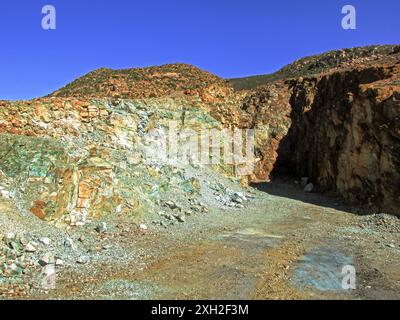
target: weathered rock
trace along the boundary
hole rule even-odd
[[[45,237],[44,237],[40,239],[40,242],[45,245],[47,246],[50,245],[51,241],[49,238]]]
[[[305,192],[312,192],[314,189],[314,185],[311,183],[310,183],[306,185],[304,189]]]
[[[38,262],[41,266],[45,266],[51,264],[55,264],[55,256],[50,253],[46,253],[45,255],[40,258]]]
[[[400,73],[399,63],[383,64],[352,70],[340,71],[327,75],[305,79],[301,82],[293,80],[291,84],[293,92],[291,100],[292,110],[292,125],[288,135],[281,145],[278,166],[290,167],[295,175],[308,176],[323,191],[331,190],[340,193],[349,203],[365,205],[377,211],[383,210],[400,216],[400,168],[399,164],[400,137],[399,133],[400,105],[400,85],[397,79]]]
[[[58,266],[63,266],[64,265],[64,261],[62,259],[58,258],[55,260],[55,265]]]
[[[35,251],[37,250],[35,245],[31,243],[28,243],[25,247],[25,251],[29,253],[37,252]]]
[[[103,222],[94,229],[99,233],[107,233],[108,231],[107,223],[105,222]]]
[[[77,261],[78,264],[83,264],[81,265],[89,263],[90,259],[88,256],[84,255],[82,256],[80,256]]]
[[[307,177],[303,177],[302,179],[301,177],[300,185],[303,189],[304,188],[308,185],[309,181],[309,178]]]

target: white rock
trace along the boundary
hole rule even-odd
[[[12,232],[8,232],[10,233],[7,233],[5,238],[8,240],[11,240],[16,238],[16,233]]]
[[[108,229],[107,224],[106,222],[102,222],[99,226],[96,227],[96,231],[100,233],[107,233]]]
[[[49,253],[47,253],[39,260],[39,264],[42,266],[45,266],[50,264],[54,264],[55,263],[55,259],[53,255]]]
[[[245,199],[245,195],[243,193],[239,192],[235,192],[234,196],[235,195],[237,197],[242,198],[240,199]]]
[[[49,238],[45,237],[44,237],[40,239],[40,242],[45,245],[48,246],[50,244],[51,240]]]
[[[0,193],[2,197],[8,199],[12,199],[12,196],[10,191],[2,190],[1,189]]]
[[[148,226],[144,224],[141,224],[139,227],[140,229],[146,231],[144,230],[148,230]]]
[[[14,263],[12,263],[9,267],[10,270],[14,272],[17,272],[18,270],[18,266]]]
[[[73,240],[70,238],[66,238],[66,240],[64,242],[64,246],[70,248],[74,248]]]
[[[36,252],[36,248],[32,243],[28,243],[25,247],[25,251],[29,253],[31,253]]]
[[[177,204],[172,201],[168,201],[165,203],[166,205],[167,206],[172,210],[180,208],[179,207]]]
[[[57,258],[55,262],[56,267],[57,266],[61,266],[64,265],[64,261],[61,259]]]
[[[53,276],[56,274],[55,266],[53,265],[47,265],[43,268],[42,273],[43,275],[48,277]]]
[[[87,256],[82,256],[78,258],[77,263],[80,264],[85,264],[89,262],[89,257]]]
[[[116,213],[119,214],[121,213],[123,208],[122,205],[118,205],[115,210],[116,210]]]
[[[233,199],[233,201],[239,204],[242,204],[243,203],[243,199],[239,197],[235,197],[237,198]]]

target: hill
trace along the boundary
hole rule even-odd
[[[336,69],[350,67],[355,64],[366,64],[375,61],[380,60],[382,57],[400,52],[400,46],[396,45],[387,45],[383,46],[375,46],[359,47],[347,49],[330,51],[322,54],[302,58],[284,67],[278,71],[272,74],[261,75],[239,78],[229,79],[230,84],[237,90],[249,90],[274,81],[314,75],[325,72],[332,69]]]
[[[49,95],[51,97],[66,97],[97,98],[112,97],[130,99],[136,99],[158,97],[166,96],[178,93],[192,94],[197,91],[213,86],[220,86],[225,87],[229,86],[227,81],[212,74],[191,65],[178,63],[152,67],[115,70],[103,68],[91,72]]]

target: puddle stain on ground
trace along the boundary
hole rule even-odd
[[[331,291],[344,293],[348,290],[343,289],[342,284],[343,278],[342,271],[344,266],[353,265],[353,259],[342,252],[331,248],[319,247],[307,252],[296,264],[291,281],[294,286],[300,289],[315,289],[321,291]]]

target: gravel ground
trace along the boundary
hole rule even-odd
[[[43,276],[46,266],[26,266],[20,276],[2,278],[1,293],[3,298],[34,299],[371,299],[400,299],[400,273],[398,266],[400,251],[399,219],[387,215],[357,216],[336,198],[313,193],[305,193],[294,185],[286,182],[276,182],[265,187],[263,191],[248,190],[247,194],[251,196],[240,208],[226,206],[208,205],[208,209],[186,217],[185,221],[162,224],[154,223],[154,217],[139,225],[124,217],[111,217],[106,221],[94,221],[82,228],[63,230],[36,220],[31,223],[32,232],[21,241],[23,245],[34,241],[38,251],[22,254],[26,258],[31,256],[34,260],[49,252],[57,259],[62,259],[62,265],[56,265],[52,286],[43,289]],[[358,287],[354,290],[342,290],[342,267],[349,264],[355,266]],[[18,219],[10,217],[6,225],[15,225],[16,238],[21,240],[18,235]],[[1,201],[2,212],[13,212],[9,202]],[[43,244],[43,231],[51,241],[49,245]],[[10,233],[10,229],[0,231]]]

